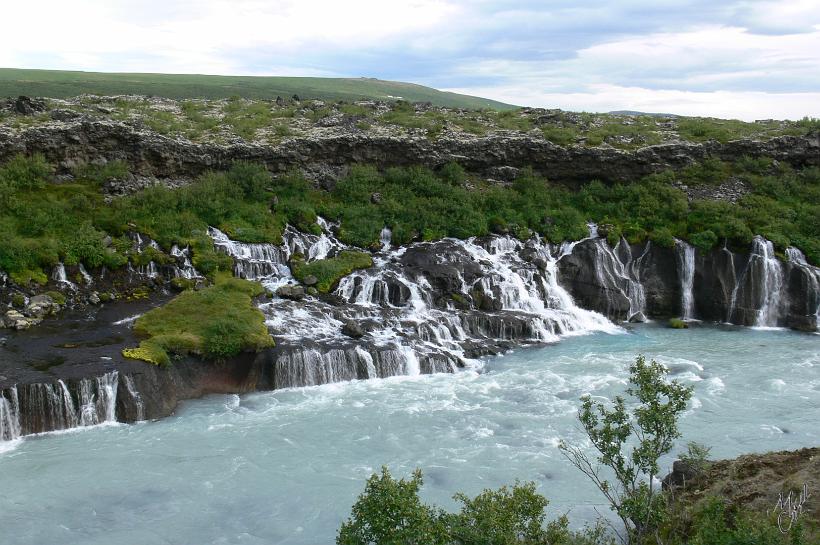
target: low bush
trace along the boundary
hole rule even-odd
[[[435,173],[423,168],[395,168],[380,172],[370,167],[355,167],[329,191],[318,189],[296,172],[273,179],[263,166],[239,162],[226,172],[207,173],[182,189],[152,187],[106,204],[98,185],[107,177],[122,174],[122,165],[78,169],[76,183],[49,184],[51,168],[41,157],[17,157],[0,168],[0,179],[7,191],[0,193],[0,269],[20,278],[40,281],[40,272],[60,262],[113,269],[124,265],[131,246],[124,234],[136,230],[156,240],[167,254],[173,244],[192,247],[194,265],[205,274],[232,269],[231,259],[215,252],[206,231],[215,226],[234,239],[251,243],[279,243],[286,223],[306,232],[318,234],[317,215],[339,222],[338,238],[361,248],[377,247],[381,228],[390,227],[396,244],[447,237],[464,238],[502,232],[524,239],[536,233],[555,243],[585,237],[590,220],[602,226],[600,232],[614,245],[622,235],[633,244],[648,240],[670,248],[676,238],[687,240],[704,252],[726,241],[731,248],[745,249],[757,233],[772,240],[781,253],[789,245],[802,249],[811,263],[820,263],[820,168],[807,168],[797,171],[763,158],[744,158],[732,164],[710,159],[680,172],[655,174],[630,183],[610,184],[593,181],[574,189],[552,183],[524,169],[509,187],[474,179],[453,162]],[[689,199],[674,183],[712,187],[730,178],[741,180],[751,191],[736,202]],[[395,111],[410,115],[407,105]]]
[[[534,483],[517,483],[511,487],[502,487],[496,490],[487,489],[473,499],[461,493],[454,497],[463,507],[453,514],[420,501],[419,493],[423,480],[421,471],[416,470],[410,479],[394,479],[384,466],[379,474],[374,474],[368,479],[364,491],[353,506],[350,518],[341,526],[335,542],[339,545],[401,544],[437,545],[563,545],[591,543],[568,529],[568,520],[564,517],[546,524],[544,509],[550,502],[536,491]],[[601,543],[607,543],[602,535]]]

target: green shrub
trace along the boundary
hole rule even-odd
[[[685,453],[679,455],[679,459],[683,461],[693,470],[698,474],[704,472],[710,465],[708,458],[711,451],[711,448],[699,443],[693,441],[687,442],[687,449]]]
[[[711,497],[705,499],[696,506],[691,518],[691,525],[688,529],[673,531],[674,543],[682,545],[807,545],[811,542],[806,537],[804,528],[801,523],[794,524],[785,534],[780,531],[773,517],[750,511],[729,507],[721,498]]]
[[[549,502],[545,497],[537,493],[533,482],[523,484],[517,483],[511,488],[504,486],[496,490],[487,489],[473,499],[463,494],[456,494],[454,498],[463,505],[460,512],[444,517],[451,541],[456,543],[514,545],[523,544],[564,543],[569,539],[568,520],[564,517],[545,526],[545,509]]]
[[[12,281],[17,284],[25,286],[33,282],[34,283],[40,285],[44,285],[48,283],[48,278],[42,270],[33,270],[26,269],[19,271],[12,271],[9,275]]]
[[[562,146],[566,146],[574,143],[579,135],[577,129],[571,127],[567,127],[546,126],[542,130],[545,139],[555,144]]]
[[[42,189],[47,183],[54,170],[41,153],[28,156],[20,154],[14,156],[0,168],[0,187],[2,191],[1,198],[22,190],[29,190]]]
[[[421,502],[418,493],[423,481],[421,472],[416,470],[410,480],[394,480],[385,466],[380,475],[374,474],[368,479],[364,491],[353,507],[350,519],[341,526],[336,541],[338,545],[405,544],[445,545],[447,541],[444,528],[439,519],[439,512]]]
[[[704,252],[710,251],[718,242],[718,236],[711,230],[704,231],[693,234],[690,238],[690,242],[697,248]]]
[[[410,480],[395,480],[384,466],[379,474],[373,474],[368,480],[362,493],[352,508],[351,516],[340,528],[336,541],[338,545],[401,544],[437,545],[561,545],[593,543],[569,531],[566,516],[544,525],[544,510],[549,502],[536,492],[534,483],[517,483],[513,486],[493,490],[487,489],[474,498],[459,493],[453,498],[462,504],[460,512],[450,513],[424,503],[419,499],[419,491],[423,482],[421,471],[417,469]],[[608,540],[602,539],[594,543],[607,544]]]
[[[11,300],[12,306],[19,308],[24,307],[26,302],[26,298],[23,294],[19,293],[13,293]]]

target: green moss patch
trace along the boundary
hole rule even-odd
[[[677,329],[688,329],[688,324],[683,320],[675,318],[669,319],[668,325],[670,328]]]
[[[49,291],[44,294],[48,296],[55,302],[63,307],[66,303],[66,299],[65,295],[59,292],[55,291]]]
[[[308,263],[298,259],[293,260],[291,264],[295,278],[301,282],[310,276],[317,278],[316,287],[320,293],[328,293],[338,282],[341,278],[351,273],[355,270],[368,268],[374,265],[369,253],[353,251],[343,251],[338,256]]]
[[[135,333],[144,339],[138,348],[123,349],[123,356],[138,359],[163,366],[170,363],[170,354],[190,354],[218,360],[234,356],[244,351],[253,351],[273,346],[273,342],[264,323],[264,315],[253,305],[252,298],[261,294],[264,290],[260,284],[218,274],[215,285],[198,291],[186,290],[164,306],[154,309],[137,319],[134,326]]]

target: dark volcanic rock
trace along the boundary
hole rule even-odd
[[[597,240],[587,240],[577,244],[571,254],[564,256],[559,263],[559,276],[561,285],[570,292],[577,304],[584,308],[594,310],[614,320],[626,320],[630,305],[629,300],[619,288],[604,281],[603,277],[599,273],[600,256],[596,248]]]
[[[464,283],[471,286],[481,275],[481,267],[463,247],[452,241],[444,240],[433,244],[421,244],[410,247],[402,256],[400,261],[411,273],[424,276],[430,283],[433,288],[442,295],[460,292]]]
[[[239,143],[230,145],[198,144],[169,138],[117,122],[82,119],[75,122],[34,127],[18,132],[0,132],[0,163],[17,153],[41,153],[56,164],[94,163],[117,159],[126,161],[135,175],[163,179],[189,179],[207,170],[228,168],[236,159],[263,163],[274,173],[283,173],[294,167],[320,174],[323,179],[344,173],[347,166],[362,163],[382,167],[420,165],[435,169],[456,159],[467,171],[490,177],[529,167],[555,181],[578,183],[599,179],[609,182],[630,181],[655,172],[686,167],[707,157],[729,160],[744,156],[765,156],[797,166],[820,166],[820,136],[784,136],[765,141],[738,140],[723,144],[717,142],[695,143],[673,143],[646,147],[631,152],[613,148],[576,146],[563,148],[539,137],[526,134],[494,134],[487,136],[444,137],[434,141],[421,137],[371,135],[358,131],[342,132],[329,136],[311,136],[288,139],[274,147],[258,144]]]
[[[360,338],[364,336],[365,332],[361,326],[357,322],[353,320],[346,320],[342,328],[342,333],[347,336],[354,338]]]
[[[14,103],[14,110],[18,113],[24,115],[33,115],[45,111],[47,108],[44,101],[21,95],[16,100]]]
[[[646,313],[650,316],[675,316],[681,311],[681,285],[674,248],[663,248],[653,243],[640,259],[639,274],[644,290],[646,301]],[[638,248],[633,248],[633,254],[638,255]]]

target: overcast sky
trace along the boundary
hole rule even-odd
[[[3,29],[0,33],[0,66],[78,70],[259,75],[363,76],[406,81],[526,105],[593,111],[624,109],[750,119],[820,117],[820,0],[363,0],[101,0],[11,1],[2,8]]]

